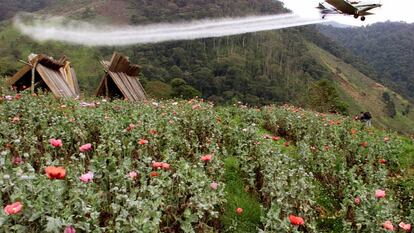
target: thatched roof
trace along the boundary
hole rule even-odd
[[[31,89],[35,90],[39,88],[49,90],[57,97],[79,97],[80,92],[76,76],[74,69],[70,66],[70,62],[63,56],[59,61],[45,55],[37,55],[33,54],[29,56],[29,62],[23,67],[12,77],[7,82],[8,84],[15,87],[19,90]]]
[[[106,61],[101,61],[106,73],[101,81],[97,91],[97,96],[105,96],[113,98],[119,97],[120,98],[125,98],[131,101],[142,101],[147,99],[145,91],[139,81],[138,76],[140,69],[138,65],[131,64],[128,58],[118,53],[114,53],[110,62]]]

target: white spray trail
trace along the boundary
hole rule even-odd
[[[83,22],[73,21],[68,22],[61,18],[51,17],[38,18],[28,23],[20,16],[14,17],[14,25],[24,34],[36,40],[41,41],[51,40],[90,46],[110,46],[155,43],[168,41],[187,40],[227,36],[255,32],[273,30],[320,23],[324,21],[321,20],[307,19],[291,14],[283,14],[281,15],[259,16],[254,16],[242,18],[227,18],[207,20],[201,20],[181,23],[159,24],[154,24],[142,26],[126,26],[122,27],[108,26],[99,26],[92,24]]]

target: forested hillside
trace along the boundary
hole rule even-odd
[[[355,28],[338,28],[325,26],[320,28],[324,34],[332,38],[359,56],[363,58],[365,62],[371,65],[375,68],[378,74],[378,80],[397,90],[410,99],[414,99],[414,66],[412,62],[414,59],[414,24],[391,22],[373,24],[367,27]]]
[[[17,0],[19,1],[13,0],[0,0],[0,20],[3,20],[14,16],[15,13],[21,11],[25,11],[30,12],[37,11],[47,6],[51,1],[52,0]]]
[[[373,69],[330,39],[320,33],[312,26],[202,40],[172,42],[149,45],[139,45],[127,47],[109,47],[93,48],[74,46],[55,42],[37,43],[22,35],[12,27],[9,21],[5,21],[0,27],[0,52],[5,55],[0,58],[0,76],[10,76],[22,65],[16,60],[25,59],[32,52],[49,54],[55,57],[65,54],[70,58],[77,72],[81,87],[85,94],[93,94],[103,71],[99,63],[100,59],[109,59],[113,51],[119,51],[130,57],[133,62],[141,65],[142,69],[141,80],[146,90],[152,97],[163,98],[179,97],[188,98],[199,96],[220,104],[228,104],[240,101],[252,105],[275,104],[290,103],[324,112],[331,111],[352,114],[361,111],[369,111],[376,112],[376,117],[389,120],[378,121],[378,126],[395,128],[403,132],[412,127],[410,104],[391,91],[384,89],[374,95],[369,102],[362,103],[358,96],[366,95],[357,79],[351,79],[352,83],[359,90],[348,93],[337,77],[339,70],[344,70],[347,75],[362,72],[367,79],[374,76]],[[67,16],[73,19],[116,24],[146,24],[152,22],[168,22],[193,19],[246,15],[273,14],[287,12],[280,2],[270,0],[262,1],[251,0],[193,1],[169,1],[165,0],[147,1],[110,0],[106,1],[87,0],[59,1],[53,2],[38,13]],[[313,45],[335,55],[335,64],[328,64],[321,60],[320,54],[314,50]],[[386,91],[392,95],[386,102],[381,96]],[[342,60],[354,67],[344,69]],[[385,109],[388,103],[390,110]]]

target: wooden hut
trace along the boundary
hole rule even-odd
[[[28,90],[35,92],[40,89],[47,91],[51,91],[56,97],[72,97],[77,98],[80,94],[80,92],[75,72],[66,57],[62,57],[61,59],[57,60],[42,54],[43,55],[30,54],[28,61],[14,76],[7,80],[7,83],[19,91]]]
[[[97,96],[105,96],[111,98],[123,98],[133,102],[147,100],[146,94],[144,89],[140,83],[138,77],[140,70],[139,65],[131,64],[128,58],[118,53],[114,53],[110,61],[101,61],[105,71],[105,75],[101,81],[97,91]]]

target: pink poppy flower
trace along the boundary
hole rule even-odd
[[[357,197],[354,199],[354,203],[357,205],[359,205],[361,201],[360,197]]]
[[[201,157],[201,159],[202,161],[207,162],[212,160],[212,155],[210,154],[208,154]]]
[[[21,202],[16,202],[10,205],[7,205],[4,209],[5,214],[8,215],[14,215],[18,213],[22,210],[23,206]]]
[[[64,233],[76,233],[76,231],[74,227],[70,225],[69,225],[65,228]]]
[[[64,146],[63,145],[62,140],[60,139],[51,138],[49,142],[50,142],[50,145],[56,148]]]
[[[218,186],[218,183],[214,182],[213,181],[210,185],[210,188],[214,190],[217,190]]]
[[[135,179],[138,175],[138,173],[134,171],[130,171],[132,172],[129,172],[128,176],[132,179]]]
[[[162,165],[161,165],[164,170],[166,170],[170,169],[170,164],[166,163],[162,163]]]
[[[200,104],[196,104],[192,106],[192,110],[198,109],[202,107],[201,106]]]
[[[14,165],[21,165],[19,164],[23,163],[23,161],[21,157],[17,156],[12,158],[14,159],[12,161]]]
[[[387,221],[382,224],[385,229],[390,231],[394,231],[394,227],[391,221]]]
[[[20,121],[20,117],[19,116],[15,116],[12,120],[12,123],[18,123]]]
[[[88,183],[92,181],[94,176],[93,172],[89,171],[89,172],[84,174],[79,177],[82,182],[84,183]]]
[[[152,162],[152,168],[157,169],[161,168],[162,167],[162,163],[160,162]]]
[[[384,137],[384,142],[386,143],[390,141],[390,138],[388,137]]]
[[[244,211],[243,208],[238,207],[236,210],[236,213],[239,215],[241,215],[243,212]]]
[[[80,152],[87,152],[91,150],[92,150],[92,144],[88,143],[88,144],[83,145],[79,148]]]
[[[384,198],[386,194],[384,190],[379,189],[375,191],[375,197],[379,199],[382,198]]]
[[[148,144],[148,140],[142,139],[140,139],[138,143],[141,145],[145,145]]]
[[[411,230],[411,224],[405,224],[404,222],[400,222],[399,225],[400,228],[407,232],[410,232]]]

